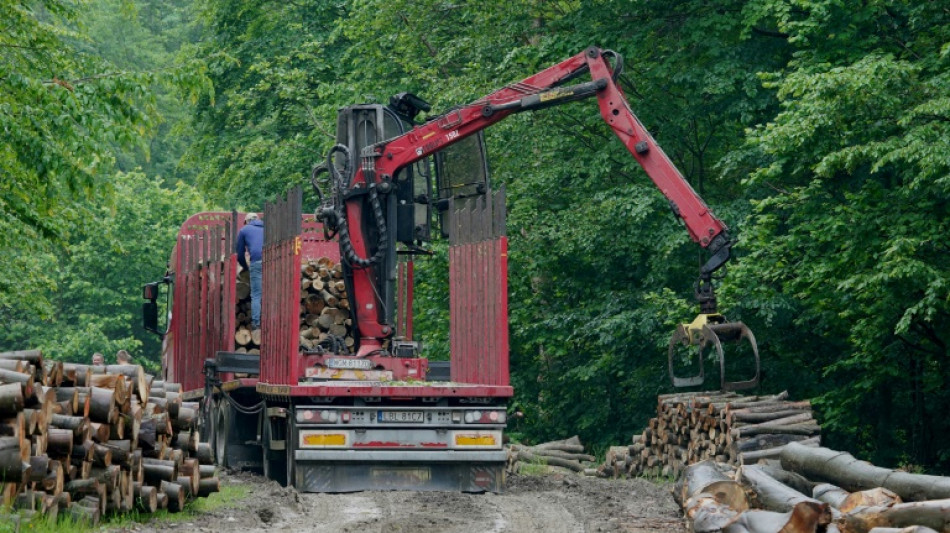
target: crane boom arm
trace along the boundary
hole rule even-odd
[[[388,187],[399,170],[469,136],[473,135],[517,112],[540,109],[588,97],[596,97],[602,117],[670,203],[674,211],[684,222],[691,239],[713,254],[702,268],[700,279],[708,283],[712,273],[728,260],[731,246],[726,225],[713,214],[633,113],[625,96],[615,80],[621,67],[619,55],[592,46],[585,51],[514,84],[509,85],[478,100],[437,117],[397,137],[366,147],[360,155],[360,166],[349,182],[350,192]],[[356,311],[361,340],[359,355],[366,355],[381,348],[381,339],[391,334],[391,326],[380,323],[375,309],[374,282],[383,277],[382,273],[373,273],[371,267],[354,270],[353,281],[357,306]],[[349,231],[354,252],[361,257],[369,257],[369,246],[360,230],[352,226]],[[363,202],[348,201],[346,207],[347,224],[359,224],[362,219]],[[589,71],[592,81],[571,85],[566,84]],[[614,66],[607,60],[614,56]]]

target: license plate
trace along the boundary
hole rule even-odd
[[[373,368],[373,363],[370,359],[354,358],[331,358],[327,360],[327,367],[334,369],[352,369],[367,370]]]
[[[420,411],[378,411],[377,421],[382,422],[408,423],[423,422],[424,417],[424,413]]]

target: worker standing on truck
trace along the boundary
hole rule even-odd
[[[252,328],[256,330],[260,328],[261,299],[262,291],[262,251],[264,240],[264,225],[255,212],[245,214],[245,225],[238,234],[236,245],[236,251],[239,264],[250,272],[250,289],[252,316]],[[246,252],[249,257],[250,265],[245,257]]]

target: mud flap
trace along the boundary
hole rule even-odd
[[[352,492],[370,490],[453,491],[480,493],[485,492],[502,493],[505,486],[505,462],[374,461],[318,461],[303,459],[309,453],[298,451],[295,469],[295,486],[301,492]]]

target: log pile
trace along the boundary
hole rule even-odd
[[[188,500],[218,491],[210,445],[198,442],[198,403],[181,401],[179,385],[154,380],[137,365],[93,366],[45,361],[39,349],[0,353],[0,495],[4,507],[16,509],[16,516],[27,519],[37,516],[51,517],[68,516],[75,520],[96,523],[106,514],[138,511],[151,513],[161,508],[179,512]]]
[[[785,446],[776,459],[763,459],[760,464],[746,464],[739,467],[705,460],[688,466],[673,495],[682,506],[692,531],[814,533],[818,532],[843,533],[950,532],[950,478],[915,474],[878,467],[856,459],[847,453],[793,442]]]
[[[235,298],[235,351],[241,353],[260,354],[260,330],[253,330],[250,291],[250,272],[238,265],[238,272],[236,281]]]
[[[528,446],[513,444],[508,447],[508,460],[507,471],[511,473],[517,473],[521,468],[523,464],[530,464],[545,465],[563,468],[576,472],[583,472],[590,469],[596,457],[584,453],[584,447],[576,435],[567,439],[543,443],[533,446]]]
[[[634,436],[632,444],[626,447],[613,447],[607,461],[600,469],[600,474],[615,477],[623,476],[678,477],[687,465],[709,459],[733,465],[753,463],[760,459],[778,457],[784,447],[793,441],[809,446],[818,446],[820,442],[820,427],[814,419],[809,401],[789,402],[787,392],[768,396],[741,396],[735,393],[683,393],[658,396],[657,417],[651,419],[642,433]]]
[[[350,353],[354,345],[349,301],[343,277],[342,265],[324,257],[319,259],[304,261],[301,266],[300,316],[299,325],[299,344],[302,351],[317,351],[321,349],[335,353]]]

